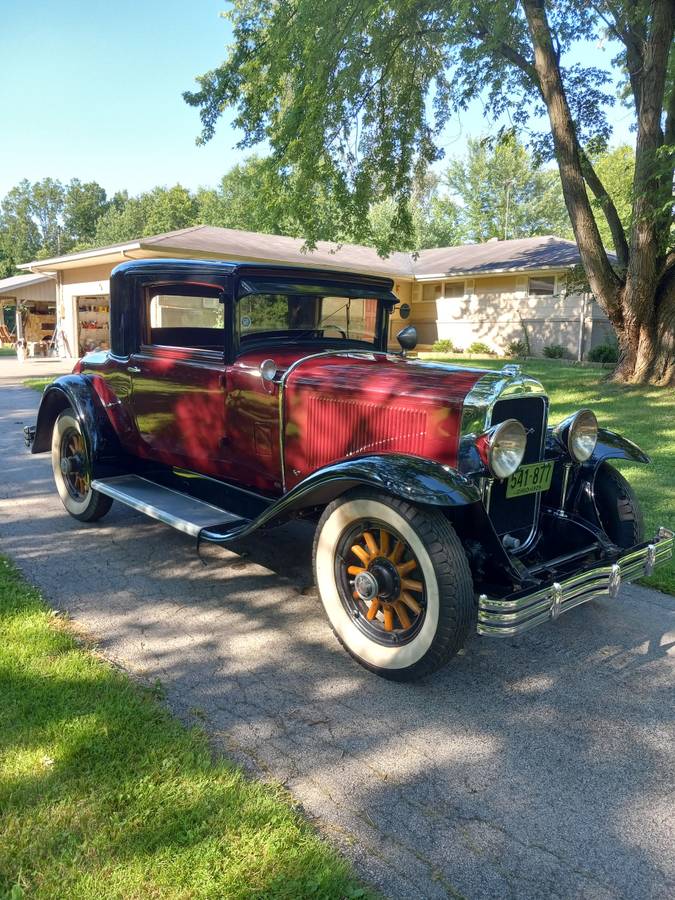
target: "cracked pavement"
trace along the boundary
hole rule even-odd
[[[21,425],[34,421],[39,394],[8,383],[0,389],[0,551],[12,557],[55,609],[65,610],[108,658],[138,678],[162,683],[170,708],[185,721],[205,728],[217,750],[224,751],[256,776],[284,784],[318,828],[351,859],[360,875],[389,898],[663,898],[675,896],[675,730],[674,726],[675,598],[635,586],[624,586],[617,601],[596,600],[520,638],[501,641],[475,637],[445,670],[414,686],[386,682],[362,670],[341,650],[324,617],[311,578],[311,527],[297,523],[252,537],[230,550],[208,546],[200,562],[191,539],[117,504],[101,522],[85,526],[66,515],[53,488],[48,455],[30,456],[23,448]]]

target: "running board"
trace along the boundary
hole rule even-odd
[[[226,532],[235,532],[248,524],[249,520],[223,510],[210,504],[137,475],[125,475],[101,479],[92,480],[93,489],[193,537],[197,537],[204,528],[220,530],[224,527]]]

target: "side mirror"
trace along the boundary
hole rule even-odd
[[[405,355],[405,353],[414,349],[417,344],[417,334],[415,326],[407,326],[397,334],[397,340]]]
[[[409,317],[411,312],[411,308],[409,304],[403,302],[400,306],[398,311],[400,318],[405,320]]]

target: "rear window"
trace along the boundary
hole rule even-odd
[[[286,335],[290,338],[308,336],[355,340],[373,344],[377,338],[378,300],[373,298],[307,295],[261,294],[245,296],[238,303],[239,328],[242,339],[250,338],[267,333]]]

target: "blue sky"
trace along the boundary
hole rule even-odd
[[[5,0],[3,10],[2,90],[0,94],[0,197],[24,177],[34,181],[49,175],[67,182],[73,177],[100,182],[109,193],[125,187],[133,194],[159,184],[212,185],[245,154],[235,148],[238,136],[225,117],[214,139],[204,147],[194,145],[199,129],[198,111],[183,103],[181,92],[194,86],[194,77],[220,63],[230,36],[229,24],[218,15],[226,8],[225,0],[118,0],[114,4],[81,0],[33,3]],[[448,156],[462,154],[468,137],[489,131],[480,103],[475,103],[468,113],[448,124],[441,142]],[[615,110],[616,140],[630,140],[626,110]]]

